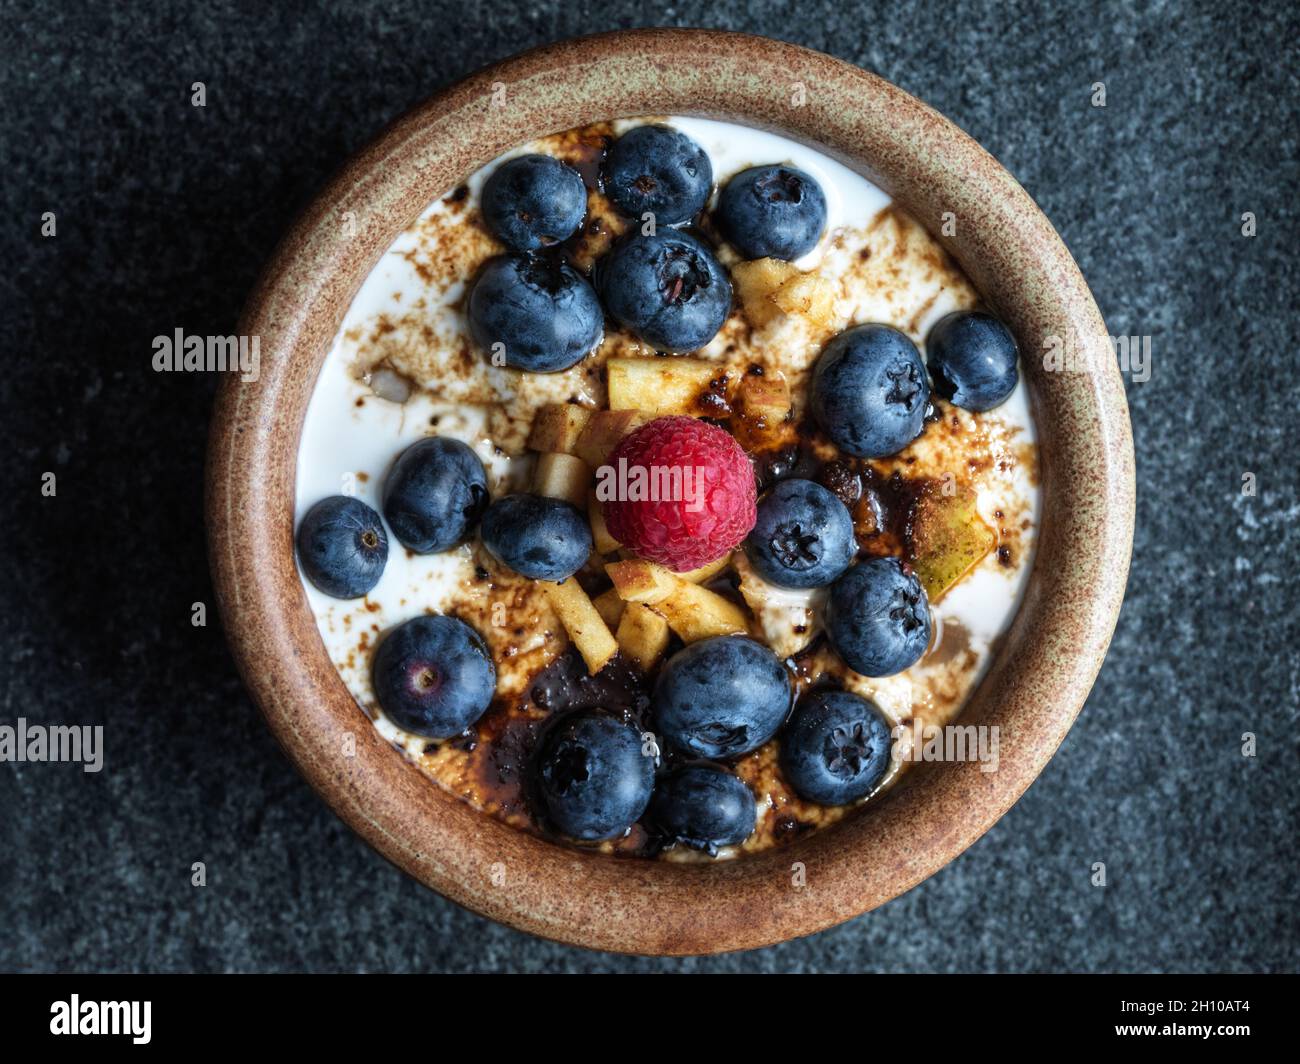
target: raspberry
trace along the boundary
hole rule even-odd
[[[597,490],[610,534],[633,553],[678,572],[687,572],[714,561],[739,545],[756,523],[756,489],[753,468],[745,452],[728,432],[688,416],[668,416],[654,420],[622,439],[598,473]]]

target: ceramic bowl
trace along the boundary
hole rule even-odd
[[[955,858],[1003,815],[1045,766],[1079,711],[1101,664],[1120,608],[1131,549],[1134,483],[1132,445],[1124,391],[1098,310],[1079,270],[1052,226],[1017,182],[973,140],[929,107],[873,74],[813,51],[763,38],[717,31],[653,30],[602,35],[551,45],[507,60],[460,81],[401,118],[347,164],[287,234],[254,291],[240,332],[260,337],[261,372],[255,383],[228,378],[215,406],[206,493],[211,559],[223,621],[245,682],[287,753],[324,800],[380,853],[431,888],[476,912],[535,934],[585,947],[648,954],[695,954],[757,947],[819,931],[895,898]],[[537,137],[588,123],[647,114],[697,115],[767,129],[806,143],[866,175],[939,236],[945,211],[956,219],[955,234],[940,237],[991,306],[1012,326],[1019,340],[1039,434],[1043,512],[1035,561],[1022,607],[961,721],[1000,727],[1000,770],[986,774],[976,762],[916,766],[887,797],[798,842],[733,861],[685,864],[604,857],[551,843],[505,826],[438,790],[369,726],[326,654],[295,567],[292,538],[296,450],[315,379],[353,295],[392,240],[430,203],[503,151]],[[1071,372],[1048,372],[1039,354],[1056,342],[1083,359]]]

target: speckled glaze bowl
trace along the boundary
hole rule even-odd
[[[553,45],[507,60],[460,82],[403,117],[349,163],[287,235],[253,294],[240,332],[261,337],[261,373],[256,383],[227,378],[213,414],[207,485],[211,558],[223,621],[244,679],[288,755],[332,808],[384,856],[428,886],[479,913],[538,935],[591,948],[650,954],[695,954],[758,947],[830,927],[902,894],[961,853],[1006,812],[1047,763],[1076,716],[1100,667],[1120,609],[1131,549],[1134,483],[1132,445],[1124,393],[1098,310],[1074,261],[1047,219],[1013,178],[970,138],[930,108],[878,77],[819,53],[763,38],[713,31],[655,30],[602,35]],[[1035,563],[1023,606],[961,721],[1000,727],[1000,770],[982,773],[978,763],[917,764],[887,797],[795,843],[728,862],[685,864],[592,856],[509,828],[440,791],[383,740],[357,707],[323,647],[294,565],[292,532],[296,452],[307,406],[321,364],[355,292],[392,240],[431,202],[506,149],[533,138],[592,122],[646,114],[698,115],[769,129],[809,144],[868,176],[938,235],[947,211],[957,225],[943,242],[1019,339],[1040,437],[1043,514]],[[1041,355],[1053,337],[1086,360],[1076,372],[1045,372]]]

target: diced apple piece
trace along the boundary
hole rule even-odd
[[[659,565],[642,559],[629,559],[607,564],[605,568],[621,598],[625,600],[652,604],[660,602],[674,590],[678,579],[673,573]]]
[[[580,434],[574,449],[574,454],[583,459],[591,469],[595,470],[605,463],[609,454],[624,437],[649,420],[642,412],[635,410],[595,410]]]
[[[742,608],[730,600],[699,585],[678,579],[672,592],[654,607],[663,614],[671,628],[687,643],[719,635],[748,633],[749,628],[748,617]]]
[[[619,595],[616,588],[612,587],[593,598],[593,604],[611,631],[616,630],[620,622],[626,603]]]
[[[736,264],[731,271],[737,294],[748,318],[753,325],[760,328],[772,320],[780,311],[772,298],[775,292],[790,278],[799,272],[791,263],[771,258],[766,258]]]
[[[824,592],[783,589],[770,584],[759,577],[742,551],[735,557],[735,570],[739,577],[739,590],[753,616],[757,630],[776,655],[783,660],[806,648],[820,629],[815,603],[824,598]]]
[[[725,569],[732,559],[732,555],[729,553],[720,558],[694,570],[672,574],[682,579],[694,583],[702,583]],[[624,550],[622,554],[625,560],[634,560],[636,555]]]
[[[772,294],[772,301],[778,309],[789,315],[801,317],[818,327],[830,327],[834,313],[834,294],[830,284],[820,273],[810,272],[793,275]]]
[[[688,643],[711,636],[749,631],[749,620],[744,611],[732,601],[654,563],[641,558],[630,558],[622,562],[612,562],[604,568],[624,601],[652,605],[668,619],[668,626]]]
[[[749,627],[745,611],[735,603],[654,563],[638,558],[608,564],[606,568],[619,594],[627,601],[653,605],[667,620],[670,627],[687,643],[716,635],[747,632]]]
[[[542,406],[535,414],[526,446],[532,450],[542,452],[574,453],[577,442],[593,413],[590,409],[575,403],[556,403]]]
[[[754,326],[761,328],[781,314],[800,317],[821,328],[830,327],[834,316],[834,291],[829,281],[818,272],[801,272],[790,263],[772,259],[760,259],[737,264],[732,270],[733,281],[747,316]]]
[[[909,558],[931,602],[937,601],[996,546],[996,534],[978,514],[975,491],[963,487],[950,494],[935,490],[921,496],[916,503],[908,545]]]
[[[618,653],[618,644],[590,598],[573,577],[560,583],[538,581],[551,605],[586,664],[590,674],[596,674]]]
[[[748,558],[742,551],[736,563],[736,571],[739,577],[738,589],[754,616],[761,621],[760,613],[772,596],[773,587],[756,574]]]
[[[746,374],[739,385],[740,404],[746,417],[756,420],[761,419],[771,426],[784,421],[790,411],[792,403],[788,381],[783,376],[768,374],[761,375]]]
[[[571,502],[580,510],[585,509],[591,482],[591,474],[586,462],[571,454],[550,452],[542,454],[538,457],[534,480],[534,489],[538,494]]]
[[[724,570],[731,561],[732,555],[729,553],[720,558],[696,569],[676,574],[682,579],[692,583],[702,583]]]
[[[612,358],[607,361],[609,406],[611,410],[638,410],[652,417],[677,414],[696,416],[726,412],[725,391],[725,372],[719,365],[698,359],[668,356],[647,358]]]
[[[663,655],[668,643],[670,629],[666,618],[644,603],[630,602],[626,606],[618,626],[616,638],[623,656],[636,663],[645,672],[649,672]]]
[[[587,508],[595,552],[599,554],[606,554],[618,550],[620,545],[609,532],[604,517],[602,504],[596,497],[594,489],[588,493]]]

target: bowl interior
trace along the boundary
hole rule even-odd
[[[1091,687],[1118,615],[1131,547],[1133,474],[1127,407],[1103,323],[1077,267],[1048,221],[1009,174],[951,123],[883,80],[826,56],[766,39],[712,31],[653,30],[586,38],[532,51],[473,75],[400,119],[345,167],[288,234],[251,296],[241,333],[261,338],[261,371],[257,382],[225,381],[214,415],[208,469],[208,517],[213,571],[227,632],[245,680],[287,753],[335,811],[388,858],[435,890],[485,915],[540,935],[589,947],[641,953],[701,953],[752,947],[814,932],[881,904],[924,879],[967,847],[1013,804],[1059,744]],[[809,144],[864,174],[937,234],[946,211],[956,218],[955,235],[940,238],[1019,340],[1039,434],[1043,511],[1035,562],[1022,608],[960,720],[1000,728],[999,770],[985,774],[976,762],[916,766],[898,788],[844,820],[795,843],[733,861],[689,865],[609,858],[561,847],[507,827],[441,792],[381,739],[350,695],[325,652],[293,562],[293,489],[299,436],[317,374],[355,292],[393,239],[431,202],[505,149],[546,134],[597,121],[649,114],[693,114],[767,129]],[[1038,354],[1057,343],[1078,356],[1072,372],[1047,372]]]

